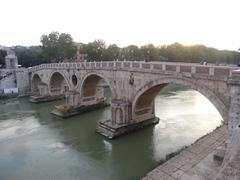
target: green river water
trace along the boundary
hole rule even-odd
[[[53,109],[54,105],[61,104],[61,101],[38,104],[33,104],[29,103],[27,98],[23,98],[5,103],[0,103],[0,180],[109,180],[126,180],[139,179],[165,159],[167,154],[174,152],[192,143],[199,138],[214,129],[221,124],[221,117],[215,108],[206,98],[196,91],[185,89],[172,89],[158,95],[155,100],[155,111],[160,120],[159,124],[141,130],[113,140],[109,140],[98,134],[95,131],[98,121],[105,120],[110,118],[110,107],[90,112],[67,119],[63,119],[52,116],[49,112]]]

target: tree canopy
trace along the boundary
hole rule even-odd
[[[210,63],[222,63],[237,64],[240,62],[240,58],[239,53],[236,52],[238,51],[218,50],[214,48],[210,48],[203,45],[199,45],[185,46],[178,43],[176,43],[166,46],[162,46],[158,49],[160,54],[168,59],[168,61],[185,62],[197,62],[206,61]]]
[[[43,56],[48,62],[52,62],[61,61],[65,59],[71,59],[75,56],[76,52],[76,47],[70,34],[64,33],[60,33],[56,31],[53,31],[55,32],[51,32],[49,35],[42,35],[41,38],[42,48],[43,52],[42,51]]]
[[[104,57],[107,45],[106,47],[106,45],[104,41],[100,40],[96,40],[87,44],[83,44],[81,50],[80,48],[81,53],[84,53],[88,55],[88,59],[94,61],[101,61],[105,59]]]
[[[42,48],[39,46],[32,46],[28,47],[22,46],[16,46],[12,47],[12,49],[15,53],[18,58],[18,63],[22,65],[22,67],[29,67],[37,65],[44,63],[46,63],[46,61],[44,61],[42,54]]]
[[[121,48],[114,44],[107,46],[104,41],[100,40],[96,40],[87,44],[83,44],[80,52],[88,54],[87,60],[92,61],[112,61],[118,59],[118,60],[141,61],[160,61],[183,62],[192,62],[198,63],[204,61],[211,63],[219,63],[238,64],[240,61],[240,56],[237,51],[219,50],[212,48],[207,47],[203,45],[199,45],[185,46],[179,43],[174,43],[170,45],[158,46],[154,46],[153,44],[149,44],[139,47],[135,45],[130,45],[126,47]]]
[[[86,60],[91,61],[112,61],[117,60],[140,61],[158,61],[181,62],[187,62],[198,63],[204,61],[217,64],[221,63],[232,64],[240,64],[240,48],[238,51],[220,50],[213,48],[207,47],[203,45],[196,45],[186,46],[179,43],[174,43],[169,45],[157,46],[150,44],[144,45],[142,46],[130,45],[126,47],[120,47],[116,44],[112,44],[108,45],[102,40],[97,39],[92,42],[86,44],[82,43],[74,43],[72,38],[70,34],[65,33],[61,33],[54,31],[47,35],[42,35],[41,40],[42,46],[29,46],[31,47],[18,46],[12,47],[18,57],[20,63],[23,67],[27,67],[37,65],[43,63],[61,62],[64,60],[72,61],[75,58],[77,50],[77,44],[80,48],[80,53],[87,54]],[[4,51],[0,51],[0,63],[4,64]]]

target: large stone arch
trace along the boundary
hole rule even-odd
[[[51,73],[49,77],[48,81],[47,85],[48,83],[49,94],[52,95],[60,95],[66,93],[70,88],[71,87],[68,80],[64,74],[60,71],[55,71]]]
[[[206,86],[203,84],[199,84],[199,82],[185,78],[173,78],[165,77],[149,82],[138,90],[132,101],[132,111],[133,119],[137,117],[135,113],[137,109],[136,108],[141,108],[141,106],[139,107],[139,103],[143,102],[144,98],[144,97],[148,96],[148,100],[147,101],[145,97],[145,101],[148,105],[153,106],[153,102],[156,96],[161,89],[165,86],[169,84],[176,84],[181,85],[188,86],[192,89],[197,91],[206,97],[216,108],[222,117],[225,123],[226,122],[228,121],[228,109],[226,104],[221,100],[219,96]],[[142,105],[143,109],[145,105]],[[142,100],[140,99],[143,98]]]
[[[116,98],[116,94],[113,87],[108,78],[103,75],[96,72],[91,72],[86,74],[85,74],[81,81],[80,85],[79,86],[81,97],[83,97],[87,94],[83,94],[87,92],[85,91],[87,89],[87,87],[85,86],[87,81],[89,80],[89,78],[93,77],[92,82],[96,82],[94,83],[89,84],[88,91],[87,96],[90,95],[90,96],[96,94],[96,88],[98,83],[102,78],[107,83],[111,91],[112,97],[113,100],[115,96]],[[86,88],[86,89],[83,89],[85,88]]]

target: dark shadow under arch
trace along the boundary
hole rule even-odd
[[[39,93],[39,87],[37,87],[41,85],[45,85],[47,84],[43,83],[41,78],[38,74],[34,74],[32,77],[31,82],[31,87],[32,93]]]
[[[54,72],[51,76],[49,80],[49,91],[51,95],[60,95],[65,93],[69,90],[69,86],[66,79],[65,79],[64,75],[63,75],[59,72]]]
[[[112,98],[116,97],[113,89],[110,83],[107,78],[97,73],[90,73],[86,75],[85,75],[80,86],[80,92],[82,97],[88,97],[95,96],[97,92],[99,85],[103,87],[109,87],[109,90],[110,88]]]

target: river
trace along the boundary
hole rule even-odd
[[[38,104],[33,104],[29,103],[27,98],[22,98],[18,100],[0,104],[0,180],[79,180],[126,180],[137,179],[143,176],[165,159],[167,154],[174,152],[192,143],[202,136],[210,132],[221,124],[221,117],[212,104],[203,96],[198,92],[187,89],[171,88],[159,94],[155,100],[155,110],[156,114],[161,120],[158,124],[110,141],[95,132],[98,121],[104,120],[110,118],[110,108],[101,109],[66,119],[58,118],[48,113],[57,104],[61,104],[61,101]]]

